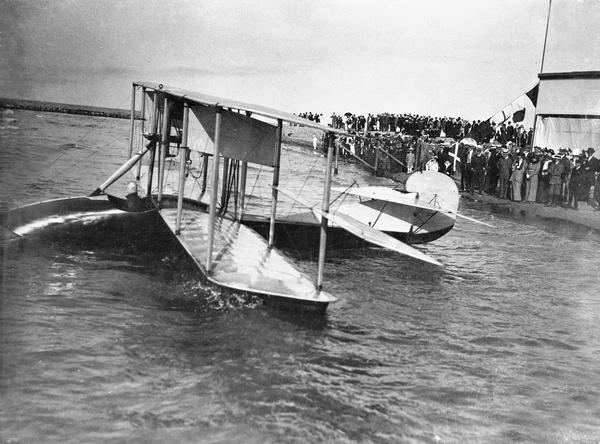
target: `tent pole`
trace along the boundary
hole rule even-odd
[[[221,129],[222,111],[221,107],[216,106],[216,110],[215,121],[214,146],[212,172],[212,177],[209,210],[209,212],[207,250],[207,265],[206,269],[207,275],[211,275],[212,261],[212,255],[214,240],[214,231],[216,216],[217,192],[219,180],[219,167],[220,145]]]
[[[129,150],[128,157],[130,158],[133,152],[134,138],[135,115],[136,97],[136,91],[137,87],[134,82],[132,89],[131,105],[130,120],[130,129],[129,146]]]
[[[544,41],[543,50],[540,69],[540,73],[543,73],[543,69],[544,65],[545,55],[549,25],[551,9],[552,4],[552,0],[549,0],[548,9],[548,13]],[[534,122],[532,138],[531,143],[531,149],[533,150],[535,143],[535,138],[538,116],[536,111],[534,118]],[[537,105],[536,108],[537,110]]]
[[[166,156],[169,148],[170,140],[170,125],[169,104],[169,100],[165,95],[161,138],[161,149],[159,163],[158,195],[157,198],[158,203],[160,204],[162,200],[164,178],[165,174],[166,160]]]
[[[277,205],[278,192],[277,188],[279,184],[280,162],[282,131],[282,119],[277,119],[277,127],[275,141],[276,144],[273,162],[274,163],[273,168],[272,194],[271,211],[268,244],[269,248],[273,247],[275,234],[275,224]]]
[[[189,104],[184,102],[183,117],[183,123],[180,159],[179,180],[178,195],[177,210],[176,227],[175,234],[178,235],[180,234],[182,214],[183,208],[184,188],[186,179],[185,174],[186,163],[188,155],[189,149],[187,145],[188,143],[189,108]]]
[[[545,55],[549,25],[551,8],[552,0],[549,0],[548,13],[544,41],[543,50],[541,62],[540,73],[543,73],[543,71]]]
[[[320,237],[319,250],[318,265],[317,286],[320,291],[322,288],[324,267],[326,247],[328,219],[325,217],[321,217]],[[325,181],[324,186],[322,205],[322,210],[326,215],[329,211],[329,205],[331,182],[331,174],[333,158],[333,147],[330,143],[328,147]]]

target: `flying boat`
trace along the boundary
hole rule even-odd
[[[449,232],[455,224],[459,200],[458,190],[452,179],[440,173],[428,171],[414,173],[409,177],[403,190],[379,186],[332,187],[332,175],[336,137],[349,137],[348,133],[279,110],[145,81],[133,82],[128,158],[119,168],[87,196],[50,200],[14,209],[5,214],[2,229],[15,237],[27,236],[49,226],[87,218],[153,214],[181,245],[209,282],[221,288],[260,296],[268,303],[304,308],[323,312],[336,297],[324,290],[323,278],[327,248],[349,248],[361,244],[374,244],[438,267],[441,263],[411,245],[431,241]],[[326,156],[320,194],[307,201],[298,191],[286,189],[280,185],[283,124],[301,125],[325,132]],[[270,174],[269,191],[268,214],[254,213],[249,209],[249,177],[264,169]],[[299,270],[294,261],[280,249],[286,242],[319,252],[316,276],[312,277]],[[131,182],[125,198],[108,193],[107,189],[122,178]],[[278,211],[283,195],[299,211],[284,214]],[[191,164],[192,155],[198,159],[198,168]]]

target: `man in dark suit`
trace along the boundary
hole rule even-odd
[[[473,180],[473,167],[472,163],[476,155],[475,147],[469,145],[467,148],[467,152],[465,158],[465,184],[464,182],[465,187],[465,191],[472,192]]]
[[[484,191],[491,195],[495,195],[498,179],[498,166],[499,154],[497,148],[491,148],[486,156],[486,166],[485,181]]]
[[[497,164],[499,177],[498,182],[498,197],[502,199],[508,199],[508,190],[509,180],[512,169],[512,165],[513,161],[511,157],[509,157],[509,150],[504,146],[501,151],[502,155]]]
[[[470,193],[473,194],[476,187],[480,195],[483,190],[485,175],[485,169],[486,159],[482,152],[482,147],[483,146],[479,145],[476,150],[476,154],[473,158],[471,163],[472,173],[472,180],[470,189]]]
[[[583,167],[585,188],[587,192],[586,196],[589,196],[590,187],[594,185],[594,193],[590,203],[597,209],[600,209],[600,185],[598,179],[598,174],[600,171],[600,159],[594,156],[595,150],[591,146],[587,150],[587,157]]]

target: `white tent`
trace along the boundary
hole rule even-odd
[[[600,152],[600,35],[596,29],[600,20],[600,2],[596,0],[551,0],[549,11],[546,43],[543,56],[536,110],[534,145],[556,149],[562,148],[583,149],[591,146]]]

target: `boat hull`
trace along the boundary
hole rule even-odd
[[[298,250],[307,250],[314,251],[318,250],[320,235],[320,225],[308,223],[289,221],[278,221],[275,227],[275,245],[281,248],[286,248]],[[333,226],[328,228],[327,235],[327,249],[342,249],[361,248],[373,245],[340,227]],[[421,244],[431,242],[443,236],[452,230],[453,224],[435,231],[414,233],[391,231],[383,231],[388,235],[408,244]],[[270,222],[256,218],[246,217],[242,222],[263,236],[268,238]]]

